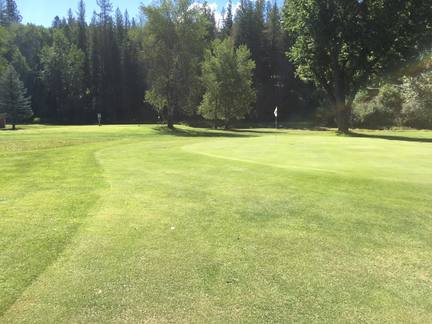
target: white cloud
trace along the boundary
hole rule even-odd
[[[207,5],[214,14],[215,16],[215,21],[218,28],[222,25],[223,17],[221,13],[221,10],[218,10],[218,4],[216,3],[207,3]],[[201,8],[203,7],[203,3],[197,2],[195,2],[191,4],[190,8]]]
[[[216,24],[218,28],[222,27],[224,17],[222,14],[223,9],[227,10],[226,9],[228,2],[228,0],[224,6],[220,8],[219,8],[218,4],[214,2],[210,3],[207,3],[207,6],[211,9],[215,16],[215,18]],[[237,12],[240,8],[240,1],[239,1],[232,3],[232,11],[233,19],[237,14]],[[200,8],[204,5],[200,2],[195,2],[191,4],[191,7]],[[254,1],[256,0],[251,0]]]

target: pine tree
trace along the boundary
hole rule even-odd
[[[76,20],[77,30],[77,37],[76,35],[77,46],[82,52],[84,54],[83,77],[83,82],[84,96],[82,102],[84,106],[87,115],[89,113],[91,104],[91,79],[90,64],[89,53],[88,26],[86,22],[86,8],[84,0],[80,0],[78,4],[77,16]],[[86,116],[81,116],[83,121],[86,121]]]
[[[7,25],[7,13],[5,0],[0,0],[0,25],[3,26]]]
[[[113,9],[112,4],[110,1],[111,0],[97,0],[96,2],[100,9],[100,11],[98,15],[99,16],[100,22],[104,27],[110,22],[111,18],[111,14]]]
[[[104,115],[104,119],[114,122],[118,120],[118,113],[120,97],[118,83],[120,80],[118,69],[119,69],[118,49],[115,37],[114,23],[112,16],[112,3],[108,0],[98,0],[99,12],[94,14],[90,28],[90,47],[89,56],[91,63],[92,85],[93,106],[94,110]]]
[[[45,47],[41,52],[41,64],[42,70],[40,76],[44,83],[47,89],[50,89],[48,96],[48,102],[52,108],[52,115],[57,121],[66,122],[77,122],[81,119],[83,91],[83,76],[84,54],[73,44],[69,41],[62,30],[55,30],[53,34],[53,45]]]
[[[62,23],[60,18],[59,16],[55,16],[53,21],[52,24],[52,28],[57,29],[61,28],[62,27]]]
[[[15,0],[6,0],[6,9],[8,21],[8,24],[19,23],[22,21],[22,17],[20,14],[16,4]]]
[[[66,23],[64,27],[66,36],[70,42],[76,42],[78,35],[78,27],[76,23],[76,20],[73,14],[72,9],[69,9],[67,14],[67,18]]]
[[[129,14],[127,9],[124,14],[124,25],[127,32],[131,27],[130,19]]]
[[[23,20],[19,12],[15,1],[13,0],[0,0],[0,25],[5,26],[7,26],[14,23],[19,23]]]
[[[80,50],[84,53],[85,57],[85,65],[84,70],[85,76],[88,82],[89,73],[88,50],[88,35],[86,19],[86,10],[84,1],[80,0],[78,7],[76,23],[78,27],[77,36],[77,45]]]
[[[8,67],[0,79],[0,113],[5,113],[14,130],[16,129],[16,124],[29,118],[33,115],[30,102],[30,98],[26,96],[26,90],[23,83],[20,79],[18,74],[12,66],[8,66]]]
[[[232,4],[232,0],[228,0],[227,8],[225,14],[224,12],[223,24],[222,33],[224,37],[233,35],[232,34],[233,22]]]

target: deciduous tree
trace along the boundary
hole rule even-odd
[[[286,30],[292,34],[294,43],[289,53],[291,60],[296,64],[298,76],[306,80],[312,80],[319,86],[325,90],[336,111],[338,128],[340,132],[348,133],[350,125],[351,106],[357,92],[372,78],[383,74],[396,68],[417,56],[425,46],[430,46],[432,7],[429,0],[418,0],[414,1],[402,0],[287,0],[284,9],[284,25]]]
[[[228,38],[222,41],[216,40],[213,44],[212,49],[207,51],[203,65],[203,81],[206,91],[198,112],[205,118],[214,121],[216,127],[217,120],[223,120],[226,129],[231,125],[234,120],[243,119],[249,112],[255,100],[255,92],[252,86],[252,77],[255,64],[250,58],[250,52],[245,45],[235,48],[233,38]]]
[[[206,43],[209,22],[206,16],[202,15],[201,11],[188,0],[164,0],[157,6],[146,6],[142,8],[143,12],[147,19],[145,28],[144,49],[145,58],[148,65],[148,80],[150,87],[146,94],[146,99],[166,120],[169,128],[174,128],[174,118],[182,114],[192,114],[197,106],[201,88],[199,80],[200,64]]]

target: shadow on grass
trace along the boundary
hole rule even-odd
[[[223,137],[230,138],[241,137],[245,138],[250,137],[255,137],[256,135],[246,133],[252,133],[252,132],[238,133],[232,130],[225,131],[223,130],[210,130],[186,129],[178,128],[170,129],[164,126],[162,127],[156,127],[153,129],[161,135],[166,135],[182,137]]]
[[[366,138],[371,138],[388,140],[399,141],[413,142],[428,143],[432,143],[432,138],[426,138],[412,137],[393,135],[388,135],[372,134],[368,134],[356,133],[352,132],[346,135],[347,136],[351,137]]]
[[[274,134],[278,132],[274,129],[273,130],[269,129],[258,129],[260,130],[254,129],[231,129],[230,131],[239,135],[244,134]]]
[[[275,134],[282,130],[293,130],[314,131],[328,131],[329,129],[321,127],[279,127],[277,130],[274,128],[251,129],[244,128],[240,129],[233,129],[230,131],[237,133],[246,133],[265,134]]]
[[[17,127],[16,129],[8,128],[2,128],[1,127],[0,132],[15,132],[23,129]]]

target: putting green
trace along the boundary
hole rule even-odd
[[[0,269],[0,322],[10,323],[33,322],[43,323],[72,322],[318,322],[374,321],[379,322],[426,322],[432,317],[432,161],[432,132],[361,132],[363,137],[338,136],[333,132],[251,130],[238,132],[218,132],[185,128],[172,132],[152,126],[110,126],[106,127],[35,127],[13,133],[0,131],[0,164],[3,180],[0,190]]]

